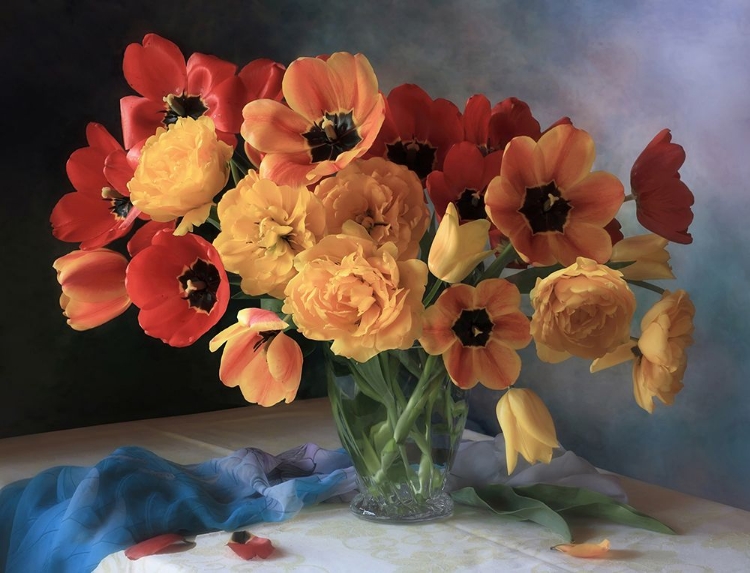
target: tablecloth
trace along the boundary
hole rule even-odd
[[[451,520],[419,525],[389,525],[358,520],[342,503],[304,509],[298,516],[286,522],[257,524],[250,531],[271,539],[278,550],[267,560],[242,561],[225,546],[230,534],[222,532],[197,537],[195,547],[184,552],[149,557],[130,562],[121,551],[101,561],[97,571],[137,571],[172,572],[253,570],[264,571],[410,571],[591,571],[744,572],[750,570],[750,512],[745,511],[622,477],[622,483],[630,498],[630,504],[672,526],[680,535],[664,535],[593,519],[575,520],[572,530],[577,541],[597,541],[609,537],[613,548],[605,559],[582,561],[549,549],[561,541],[554,533],[534,524],[503,521],[486,511],[459,506]],[[339,446],[327,399],[301,401],[268,409],[255,406],[201,414],[100,426],[0,440],[0,486],[59,464],[91,465],[121,445],[138,445],[179,463],[194,463],[250,445],[275,453],[309,441],[331,449]]]

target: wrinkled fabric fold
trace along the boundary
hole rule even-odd
[[[216,531],[234,531],[262,521],[280,522],[297,514],[303,506],[329,501],[349,502],[357,490],[357,479],[348,454],[343,450],[327,450],[310,443],[275,456],[254,448],[241,449],[225,457],[191,465],[178,465],[140,447],[121,447],[92,467],[61,466],[47,470],[32,478],[13,483],[0,490],[0,572],[25,573],[30,571],[91,572],[105,556],[162,534],[196,535]],[[500,483],[515,486],[545,483],[589,488],[624,502],[626,497],[615,476],[600,475],[594,466],[571,453],[558,448],[550,465],[519,463],[519,471],[507,477],[503,435],[490,441],[463,441],[448,482],[449,490]]]
[[[347,494],[356,488],[356,479],[349,456],[342,451],[324,450],[310,443],[275,456],[253,448],[239,450],[228,456],[193,465],[176,464],[138,447],[120,448],[91,468],[59,467],[42,472],[33,478],[16,482],[0,490],[0,569],[8,573],[33,571],[80,572],[91,571],[108,555],[160,534],[177,533],[188,536],[220,530],[230,531],[263,521],[281,521],[295,515],[302,507]]]

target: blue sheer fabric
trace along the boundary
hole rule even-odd
[[[176,464],[138,447],[122,447],[91,468],[64,466],[45,471],[30,479],[13,483],[0,490],[0,569],[10,573],[79,573],[92,571],[107,555],[161,534],[176,533],[188,536],[220,530],[232,531],[263,521],[281,521],[295,515],[303,506],[333,499],[348,501],[354,496],[357,484],[350,457],[342,450],[326,450],[312,444],[307,444],[274,456],[254,448],[241,449],[226,457],[186,466]],[[572,453],[559,448],[549,464],[531,465],[520,459],[515,472],[509,476],[505,464],[505,443],[500,434],[495,439],[477,442],[463,440],[457,454],[448,484],[448,490],[498,483],[514,486],[544,483],[588,488],[622,501],[627,499],[616,477],[599,473],[595,467]]]
[[[30,479],[13,483],[0,490],[0,569],[8,573],[92,571],[105,556],[160,534],[173,533],[192,535],[220,530],[233,531],[261,521],[281,521],[294,515],[304,506],[352,493],[356,487],[356,478],[349,456],[342,450],[326,450],[307,444],[275,456],[253,448],[239,450],[228,456],[193,465],[179,465],[138,447],[120,448],[91,468],[65,466],[47,470]]]

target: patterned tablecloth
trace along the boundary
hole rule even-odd
[[[680,534],[669,536],[592,519],[575,521],[572,529],[577,541],[611,540],[612,549],[604,559],[586,560],[573,558],[548,549],[561,541],[554,533],[534,524],[503,521],[487,512],[459,505],[451,520],[419,525],[384,525],[362,521],[351,515],[344,504],[328,504],[304,509],[300,515],[286,522],[257,524],[250,531],[271,539],[277,549],[269,559],[244,562],[227,548],[228,532],[199,536],[191,550],[130,561],[121,552],[104,559],[96,570],[100,572],[142,571],[147,572],[272,571],[323,572],[327,571],[392,572],[439,571],[549,571],[738,572],[750,572],[750,512],[704,500],[626,478],[621,478],[632,505],[668,524]],[[48,467],[61,464],[92,465],[121,445],[139,445],[178,463],[194,463],[250,445],[275,453],[309,441],[331,449],[339,445],[326,399],[303,401],[270,409],[252,407],[203,414],[116,424],[0,440],[0,486],[31,475]]]

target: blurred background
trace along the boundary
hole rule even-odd
[[[239,390],[225,388],[218,379],[219,356],[207,352],[209,336],[233,321],[239,306],[230,306],[223,322],[191,348],[174,349],[144,335],[137,324],[137,308],[101,328],[77,334],[68,328],[58,306],[59,290],[51,264],[76,246],[53,239],[48,216],[61,195],[72,190],[65,173],[65,161],[75,149],[85,146],[85,126],[92,120],[103,124],[119,139],[119,98],[132,93],[121,74],[124,48],[152,31],[176,42],[185,54],[210,53],[240,65],[262,56],[287,64],[296,57],[339,51],[362,52],[370,59],[384,92],[402,83],[417,83],[435,97],[449,98],[460,107],[473,93],[484,93],[494,103],[512,95],[528,102],[543,128],[565,114],[597,142],[597,168],[611,171],[627,184],[632,161],[659,130],[667,126],[688,154],[681,176],[695,194],[693,245],[669,245],[677,280],[661,286],[688,290],[697,308],[695,336],[683,389],[672,408],[659,405],[651,416],[634,404],[628,364],[590,376],[587,362],[575,358],[555,367],[538,362],[533,347],[523,352],[524,368],[519,384],[534,388],[551,408],[562,444],[602,468],[750,510],[750,253],[750,171],[748,135],[750,128],[750,4],[742,0],[593,2],[385,0],[375,2],[254,0],[151,2],[141,1],[49,0],[11,4],[0,12],[3,104],[1,266],[4,310],[0,330],[0,437],[103,423],[242,406]],[[490,433],[497,431],[493,396],[479,389],[474,395],[473,422]],[[320,370],[311,362],[300,397],[321,395]],[[626,234],[642,233],[629,202],[619,216]],[[641,314],[657,300],[653,292],[638,293]]]

